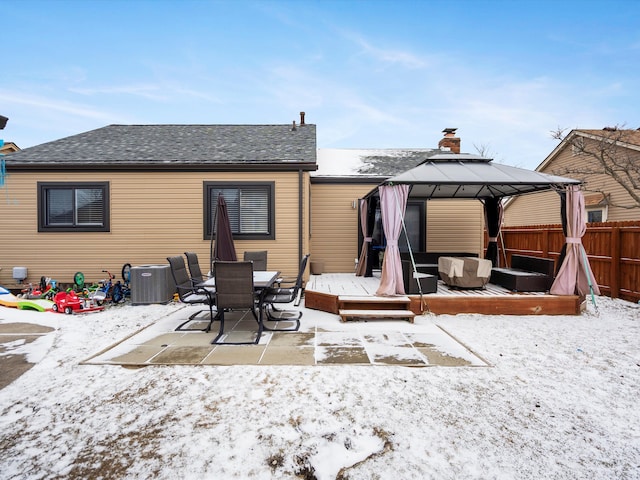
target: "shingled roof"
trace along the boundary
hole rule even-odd
[[[206,170],[225,169],[291,169],[316,170],[316,127],[312,124],[297,125],[294,129],[291,124],[283,125],[112,125],[21,150],[5,156],[7,169],[42,169],[68,167],[123,169],[141,167],[153,169],[202,169]]]
[[[618,146],[637,151],[640,150],[640,130],[621,129],[613,128],[595,129],[575,129],[568,133],[548,156],[542,162],[535,170],[543,172],[551,164],[561,151],[571,146],[576,136],[591,138],[596,141],[604,141],[615,142]]]
[[[628,129],[618,129],[613,127],[598,130],[592,129],[578,129],[573,132],[578,133],[584,133],[588,135],[615,140],[628,146],[633,146],[640,147],[640,129],[636,130]]]

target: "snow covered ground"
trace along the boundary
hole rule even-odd
[[[439,367],[413,368],[389,366],[153,366],[137,369],[79,363],[180,306],[121,307],[94,314],[70,316],[0,308],[0,323],[27,322],[51,326],[57,330],[28,345],[17,341],[7,347],[14,353],[24,352],[37,365],[0,392],[0,479],[90,478],[237,479],[640,479],[640,305],[599,296],[582,316],[427,316],[489,362],[492,367]],[[303,320],[315,314],[308,309]]]

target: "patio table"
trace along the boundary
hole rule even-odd
[[[254,288],[257,290],[266,288],[272,286],[280,275],[280,271],[257,271],[253,270],[253,278]],[[196,287],[211,288],[215,288],[215,279],[216,278],[212,277],[203,282],[197,284]]]
[[[262,324],[263,321],[263,316],[264,294],[267,288],[272,286],[280,276],[281,271],[259,271],[253,270],[253,280],[254,288],[258,302],[259,319]],[[215,277],[211,277],[204,281],[195,286],[211,290],[215,289]]]

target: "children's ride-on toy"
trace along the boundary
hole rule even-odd
[[[103,310],[104,306],[99,306],[84,298],[79,297],[75,291],[72,290],[68,292],[59,292],[54,296],[52,310],[55,312],[70,314],[76,312],[80,313]]]
[[[39,284],[37,286],[30,283],[27,288],[23,289],[19,297],[27,299],[47,299],[51,300],[58,291],[56,285],[56,281],[50,278],[42,276]]]

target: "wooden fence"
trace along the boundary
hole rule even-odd
[[[602,294],[635,302],[640,301],[640,221],[589,223],[582,241],[593,272]],[[512,254],[519,254],[551,258],[557,262],[565,239],[561,225],[544,225],[513,227],[503,227],[499,238],[500,262],[504,266],[505,256],[508,266]],[[488,238],[485,233],[485,247]]]

